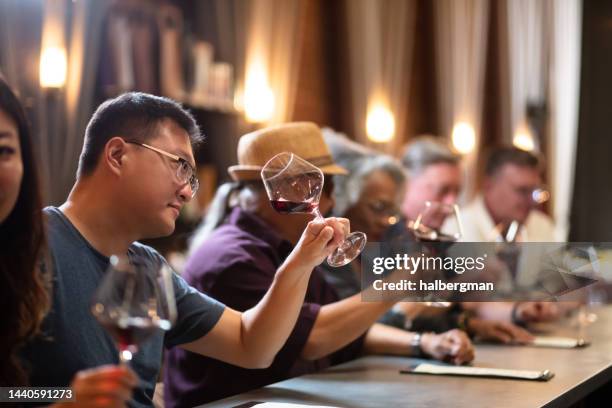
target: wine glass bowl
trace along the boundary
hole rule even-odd
[[[416,219],[409,221],[408,227],[419,241],[430,242],[457,242],[463,235],[463,229],[457,205],[452,205],[429,201],[426,201],[423,209],[418,215]],[[455,224],[453,229],[447,225]],[[449,223],[449,219],[455,221]]]
[[[455,204],[445,204],[438,202],[426,201],[423,208],[416,218],[408,222],[408,228],[414,235],[418,241],[432,244],[434,252],[446,250],[448,246],[457,241],[463,236],[463,229],[459,212],[459,207]],[[434,300],[425,302],[426,306],[439,307],[451,307],[452,302]]]
[[[119,350],[119,358],[121,362],[130,361],[140,345],[161,330],[166,331],[170,329],[176,317],[176,308],[169,269],[164,265],[160,267],[153,262],[137,256],[125,257],[111,256],[108,268],[102,280],[93,297],[91,311],[100,324],[106,329],[116,343]]]
[[[276,211],[283,213],[307,213],[316,214],[324,182],[324,176],[321,170],[295,155],[290,153],[281,153],[269,160],[261,172],[269,199]]]
[[[320,169],[307,161],[292,153],[282,152],[271,158],[261,170],[261,175],[268,197],[273,208],[279,213],[290,214],[304,213],[314,215],[317,220],[324,220],[319,209],[319,203],[325,180],[323,173]],[[357,257],[365,245],[367,240],[366,235],[361,232],[353,232],[346,237],[344,242],[326,259],[329,265],[335,267],[343,266]]]

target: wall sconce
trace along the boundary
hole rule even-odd
[[[393,139],[395,132],[395,121],[393,113],[388,109],[381,105],[378,105],[371,108],[367,115],[366,122],[366,131],[368,139],[377,143],[385,143],[390,141]]]
[[[246,118],[249,122],[256,123],[267,122],[271,120],[273,116],[275,107],[275,96],[268,83],[267,77],[263,65],[259,64],[255,64],[248,69],[243,98],[244,109]]]
[[[526,151],[530,152],[536,150],[536,143],[532,133],[530,129],[527,125],[523,123],[517,128],[513,137],[513,145],[517,148]]]
[[[244,106],[246,119],[250,122],[256,123],[267,122],[272,118],[274,111],[274,106],[275,100],[273,91],[269,87],[262,84],[263,85],[252,88],[248,88],[245,90],[244,101]]]
[[[40,80],[40,86],[44,88],[60,88],[64,86],[66,82],[67,66],[67,57],[65,48],[55,47],[45,47],[41,53],[39,70]]]
[[[535,143],[531,134],[527,133],[516,133],[513,138],[513,145],[519,149],[530,152],[535,149]]]
[[[453,127],[452,134],[452,143],[455,150],[461,154],[465,155],[471,153],[474,149],[476,141],[475,132],[473,127],[469,123],[463,122],[459,122]]]

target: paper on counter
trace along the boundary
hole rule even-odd
[[[548,380],[554,375],[548,370],[541,371],[525,370],[518,370],[495,368],[474,367],[464,366],[451,366],[425,363],[421,363],[409,370],[401,371],[403,373],[425,374],[444,375],[453,375],[466,376],[485,377],[508,378],[514,379],[535,380]]]
[[[288,403],[268,402],[264,402],[259,404],[253,405],[253,407],[262,408],[336,408],[330,406],[310,405],[300,404]]]
[[[580,338],[561,337],[536,336],[533,343],[527,345],[538,347],[565,348],[574,348],[583,347],[589,344],[585,340]]]

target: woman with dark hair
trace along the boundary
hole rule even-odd
[[[0,384],[7,386],[12,385],[23,385],[27,383],[26,376],[17,356],[18,348],[29,338],[38,332],[40,324],[48,308],[49,298],[38,263],[41,259],[45,242],[39,182],[34,162],[32,141],[24,112],[19,102],[6,83],[0,76],[0,282],[0,310],[2,314],[0,321]]]
[[[0,387],[28,386],[28,374],[19,357],[20,348],[42,331],[43,320],[50,306],[49,286],[42,266],[45,256],[45,235],[40,188],[36,165],[33,143],[24,111],[19,101],[4,79],[0,75]],[[124,406],[131,394],[131,389],[137,382],[137,378],[128,367],[106,366],[79,372],[71,384],[75,401],[68,404],[72,407]],[[58,403],[55,407],[62,407],[64,403]]]

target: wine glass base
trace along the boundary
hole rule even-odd
[[[330,266],[335,267],[340,267],[349,263],[359,255],[367,243],[367,239],[365,234],[361,232],[354,232],[347,236],[344,242],[333,253],[328,256],[327,261]]]

